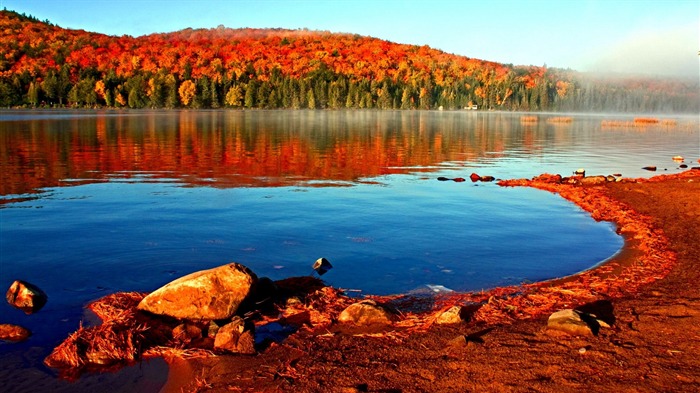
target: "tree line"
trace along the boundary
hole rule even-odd
[[[342,34],[274,29],[188,29],[178,32],[138,37],[116,37],[61,28],[12,11],[1,11],[0,17],[0,102],[1,107],[223,108],[302,109],[461,109],[541,111],[694,112],[698,107],[698,82],[668,81],[634,78],[592,78],[574,71],[532,66],[522,67],[483,61],[444,53],[430,48],[391,43],[370,37]]]

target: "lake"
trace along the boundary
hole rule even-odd
[[[643,127],[603,127],[602,120],[631,121],[634,116],[570,114],[571,122],[553,123],[547,120],[562,114],[535,114],[537,122],[521,122],[523,114],[462,111],[21,111],[1,110],[0,115],[0,158],[2,165],[0,189],[0,287],[7,288],[15,278],[32,282],[49,294],[49,303],[39,313],[27,316],[3,302],[1,323],[26,325],[35,334],[24,344],[0,344],[0,380],[22,391],[16,369],[50,375],[40,364],[51,348],[79,326],[85,303],[116,291],[150,291],[182,275],[234,261],[250,267],[257,275],[276,279],[313,274],[311,266],[318,257],[326,257],[335,267],[322,278],[330,284],[360,294],[430,293],[434,290],[470,291],[566,276],[591,268],[615,254],[624,243],[612,224],[596,222],[578,207],[550,193],[526,188],[500,188],[496,183],[470,182],[471,172],[502,178],[529,178],[545,172],[567,175],[582,167],[588,175],[620,173],[629,178],[681,171],[673,156],[682,155],[691,166],[698,163],[700,134],[697,117],[672,117],[674,125],[651,124]],[[465,178],[466,182],[438,181],[438,177]],[[656,173],[641,169],[650,164],[660,168]]]

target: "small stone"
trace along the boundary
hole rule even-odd
[[[21,326],[10,324],[0,324],[0,340],[14,342],[20,342],[25,340],[32,334],[29,330]]]
[[[9,288],[6,294],[6,299],[10,305],[22,310],[27,314],[31,314],[40,310],[46,303],[48,299],[47,295],[38,287],[30,283],[20,280],[15,280]]]
[[[457,337],[454,337],[456,338],[450,340],[447,344],[448,347],[458,348],[465,347],[467,346],[469,342],[466,337],[467,336],[461,335]]]
[[[215,337],[221,327],[222,326],[215,321],[210,321],[208,326],[207,329],[207,337]]]
[[[587,350],[585,347],[580,348],[578,351],[580,354],[585,354]]]
[[[446,181],[450,180],[449,178],[445,177],[438,177],[437,180],[440,181]]]
[[[342,311],[338,318],[339,322],[346,323],[353,323],[357,325],[369,325],[382,324],[387,325],[392,323],[393,316],[385,309],[372,300],[365,300],[358,303],[352,304]]]
[[[562,332],[573,335],[590,336],[594,335],[594,332],[590,325],[584,320],[584,314],[575,310],[569,309],[561,310],[554,313],[549,317],[547,324],[548,329]],[[585,319],[593,319],[595,322],[595,318],[589,317]]]
[[[472,173],[470,176],[470,180],[473,182],[479,181],[481,178],[481,176],[475,173]]]
[[[491,182],[495,180],[495,177],[486,175],[488,176],[482,176],[480,177],[480,181],[485,182]]]
[[[202,329],[196,325],[191,323],[184,323],[179,325],[174,328],[172,334],[174,339],[180,342],[184,343],[188,343],[194,340],[202,338]]]
[[[584,168],[580,168],[576,170],[572,173],[576,175],[581,175],[585,176],[585,172],[586,172]]]
[[[451,179],[455,182],[464,182],[465,180],[464,178],[458,177],[453,179]]]
[[[322,275],[329,271],[329,270],[333,268],[331,264],[327,259],[323,258],[318,258],[313,265],[313,269],[320,275]]]
[[[461,306],[454,306],[449,309],[441,313],[436,319],[435,323],[440,324],[454,324],[463,322],[462,314],[463,310]]]
[[[245,322],[242,318],[236,316],[230,322],[219,329],[215,337],[214,344],[214,348],[234,353],[249,354],[255,354],[254,341],[254,325]]]
[[[657,167],[655,166],[644,166],[646,167],[642,167],[642,169],[650,171],[656,171],[657,169]]]

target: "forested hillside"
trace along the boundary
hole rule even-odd
[[[305,30],[214,28],[182,31],[137,37],[125,36],[118,37],[63,28],[11,11],[0,11],[0,107],[51,107],[206,108],[301,108],[458,109],[469,108],[506,110],[559,111],[698,112],[698,81],[669,81],[635,78],[594,78],[572,71],[533,66],[512,66],[450,54],[425,46],[399,44],[364,36]]]

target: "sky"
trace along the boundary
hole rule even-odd
[[[623,73],[639,75],[700,79],[700,0],[366,0],[66,0],[0,0],[0,7],[31,15],[63,27],[107,34],[140,36],[145,34],[176,31],[186,28],[214,28],[220,25],[232,28],[279,28],[321,30],[370,36],[398,43],[424,45],[459,55],[514,65],[532,65],[565,68],[588,72]]]

